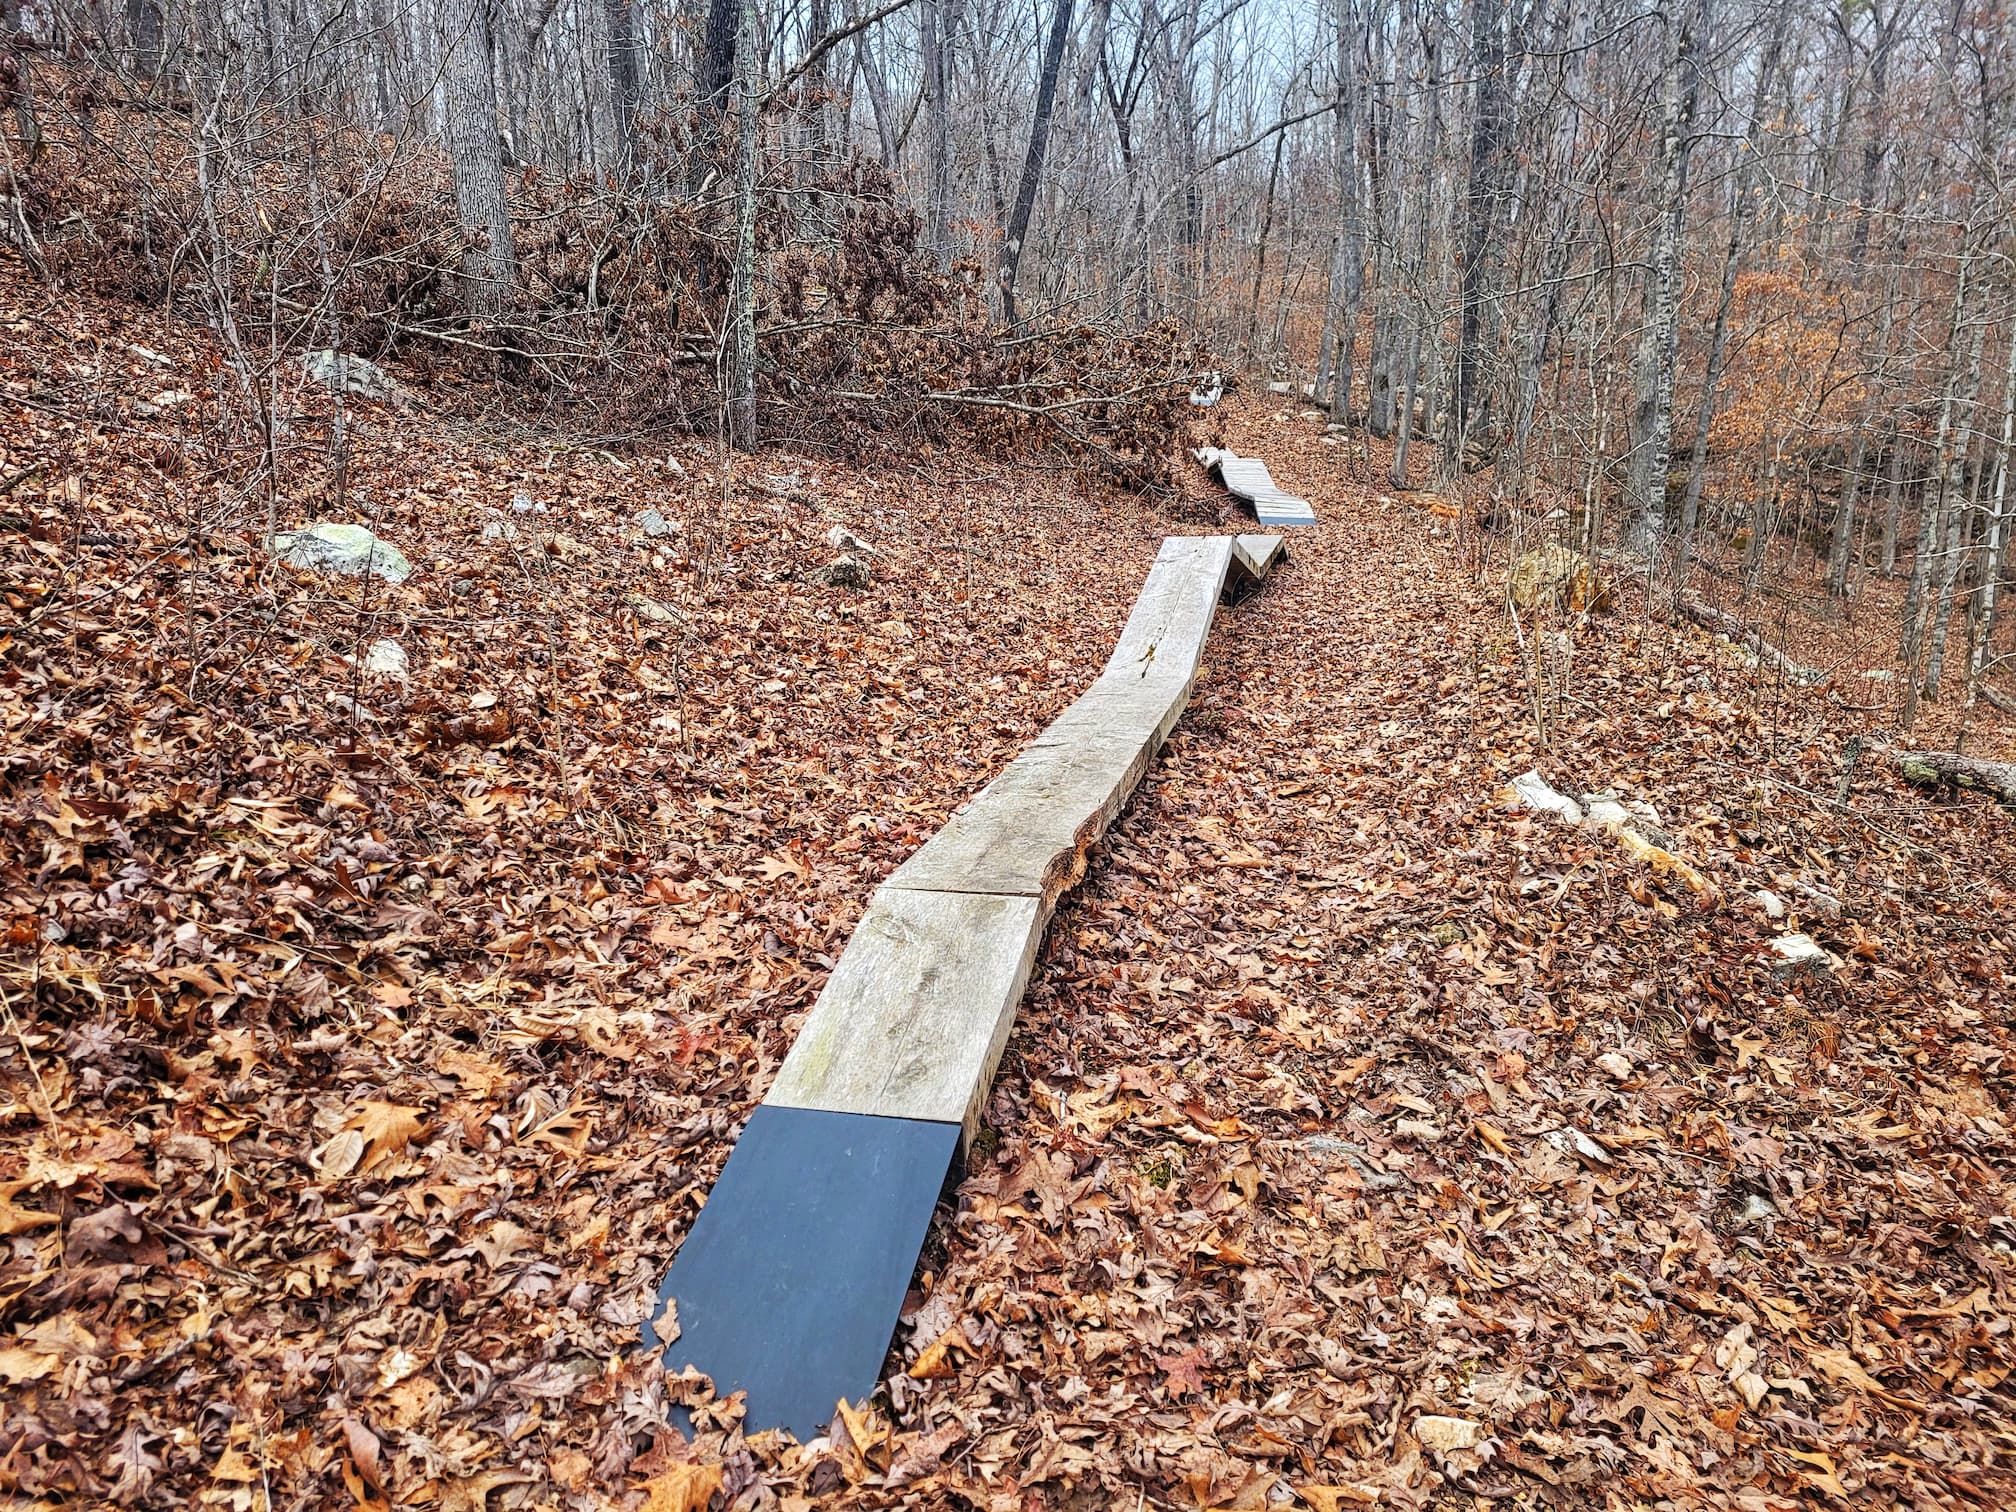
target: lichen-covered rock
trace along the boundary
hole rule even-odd
[[[1513,565],[1508,584],[1509,599],[1519,608],[1563,607],[1576,612],[1608,610],[1614,602],[1614,592],[1589,558],[1552,542],[1522,554]]]
[[[868,567],[851,555],[843,554],[825,567],[814,570],[809,576],[811,581],[818,585],[859,591],[867,588],[871,580]]]
[[[295,567],[354,576],[369,573],[393,584],[403,583],[411,575],[412,567],[402,551],[361,525],[321,522],[298,531],[275,533],[271,550],[281,561]]]
[[[332,348],[309,351],[303,358],[303,368],[307,375],[330,389],[381,402],[392,402],[400,398],[402,391],[396,380],[375,364],[359,356],[338,352]]]

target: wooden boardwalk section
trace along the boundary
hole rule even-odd
[[[1206,446],[1197,449],[1194,454],[1199,462],[1218,477],[1228,491],[1245,500],[1254,510],[1258,524],[1267,529],[1315,526],[1318,522],[1306,499],[1285,492],[1274,483],[1265,463],[1256,458],[1242,457],[1227,449]]]
[[[1151,763],[1188,702],[1220,600],[1254,590],[1284,551],[1280,536],[1257,535],[1168,538],[1107,664],[1089,688],[878,889],[666,1278],[660,1300],[673,1303],[682,1331],[665,1343],[668,1368],[690,1365],[713,1377],[720,1394],[747,1390],[750,1429],[783,1426],[807,1438],[823,1428],[840,1396],[858,1401],[873,1389],[948,1163],[974,1135],[1049,919],[1061,895],[1083,878],[1089,853]],[[887,1172],[854,1201],[834,1202],[835,1185],[862,1192],[865,1168]]]

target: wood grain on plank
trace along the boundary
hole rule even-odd
[[[764,1100],[771,1105],[958,1123],[970,1139],[1023,992],[1049,910],[1040,898],[915,891],[887,885],[876,893]]]
[[[1169,537],[1164,543],[1105,670],[1107,674],[1135,674],[1143,680],[1194,677],[1230,565],[1233,540],[1227,536]]]

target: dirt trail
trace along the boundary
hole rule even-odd
[[[1537,750],[1512,633],[1434,515],[1339,482],[1331,453],[1251,421],[1242,438],[1325,522],[1292,538],[1292,564],[1217,630],[1193,708],[1056,922],[990,1108],[1000,1145],[977,1151],[954,1217],[940,1212],[906,1359],[937,1343],[902,1425],[921,1435],[963,1428],[965,1492],[1019,1488],[1046,1504],[1207,1506],[1445,1504],[1508,1496],[1524,1504],[1793,1506],[1802,1493],[1863,1493],[1882,1504],[1949,1506],[2016,1486],[1990,1435],[2006,1433],[2007,1083],[1998,1075],[2008,1016],[1987,991],[2008,950],[1933,991],[1893,965],[1961,943],[1938,932],[1908,945],[1893,916],[1867,959],[1889,896],[1854,880],[1893,849],[1862,824],[1821,822],[1783,787],[1832,756],[1813,710],[1742,720],[1742,671],[1698,635],[1644,630],[1625,613],[1569,633],[1581,662],[1551,753]],[[1513,811],[1498,791],[1535,761],[1561,779],[1647,798],[1725,893],[1717,905],[1628,863],[1606,841]],[[1815,980],[1772,977],[1765,942],[1794,926],[1819,936],[1844,962]],[[1941,1014],[1947,1042],[1914,1067],[1899,1047],[1913,1014]],[[1775,882],[1793,901],[1791,919],[1772,925],[1744,889]],[[1884,824],[1918,829],[1917,799],[1883,784]],[[1970,884],[1921,858],[1934,893]],[[1799,885],[1842,901],[1825,917]],[[1998,825],[1980,808],[1952,823]]]

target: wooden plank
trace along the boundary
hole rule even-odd
[[[1193,679],[1231,562],[1232,540],[1228,536],[1174,537],[1166,539],[1104,672],[1133,674],[1145,681],[1169,678]]]
[[[1281,490],[1273,481],[1264,463],[1256,458],[1242,457],[1224,448],[1204,447],[1194,452],[1200,463],[1217,475],[1227,490],[1246,500],[1254,509],[1257,520],[1264,526],[1306,527],[1317,524],[1313,511],[1306,500]]]
[[[765,1098],[768,1105],[959,1124],[970,1139],[1010,1029],[1050,910],[1038,896],[990,896],[884,887],[875,895]]]
[[[1154,699],[1101,698],[1058,733],[1041,736],[901,866],[889,879],[889,887],[919,890],[1025,896],[1041,899],[1046,908],[1082,878],[1086,857],[1141,775],[1166,726],[1181,712],[1166,684]]]

